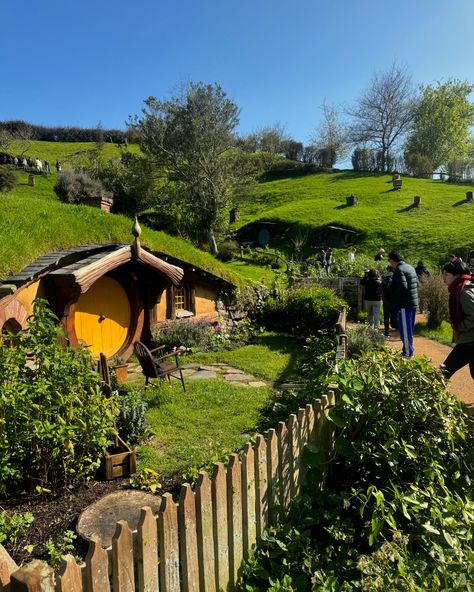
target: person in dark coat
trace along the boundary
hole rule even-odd
[[[369,326],[373,326],[374,329],[378,330],[380,325],[381,295],[380,287],[381,283],[378,270],[372,269],[365,273],[364,277],[361,280],[361,284],[364,288],[364,300],[365,308],[368,314],[367,322]]]
[[[416,267],[415,266],[415,271],[418,277],[419,285],[423,284],[431,275],[429,271],[424,264],[423,260],[419,260]],[[422,313],[424,312],[424,300],[423,295],[424,297],[423,291],[420,291],[419,296],[419,312]]]
[[[383,307],[384,335],[389,338],[390,327],[396,330],[397,326],[396,321],[397,311],[392,299],[391,287],[393,276],[393,271],[391,266],[389,264],[382,279],[380,290],[381,290]]]
[[[393,303],[398,310],[397,319],[397,324],[403,346],[402,349],[402,356],[406,358],[413,358],[414,354],[413,340],[416,312],[418,305],[418,279],[414,268],[405,262],[403,258],[399,253],[393,251],[388,254],[389,263],[394,272],[392,280],[391,291]]]

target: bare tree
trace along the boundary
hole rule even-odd
[[[410,128],[414,117],[414,107],[416,103],[416,96],[413,88],[411,76],[405,69],[394,63],[387,71],[375,74],[369,86],[354,106],[346,112],[352,117],[353,122],[350,126],[350,137],[352,142],[357,145],[369,145],[380,151],[380,167],[383,172],[390,168],[390,154]]]
[[[324,160],[321,165],[330,167],[334,166],[337,160],[345,156],[348,148],[348,132],[347,128],[340,120],[338,111],[336,107],[324,103],[321,107],[323,114],[323,119],[317,128],[311,139],[313,145],[318,151],[320,160]]]

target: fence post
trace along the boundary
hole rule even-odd
[[[177,509],[170,492],[163,495],[160,511],[158,515],[158,532],[159,544],[160,566],[160,588],[161,592],[180,592],[179,553]]]
[[[121,592],[135,592],[134,573],[133,546],[133,539],[132,532],[127,522],[119,519],[115,533],[112,539],[112,552],[113,562],[112,566],[113,582],[113,591],[117,590]]]
[[[18,566],[10,556],[6,550],[0,542],[0,592],[7,589],[8,584],[9,586],[11,574],[17,570]]]
[[[267,456],[268,478],[268,491],[267,495],[268,501],[269,521],[271,524],[275,524],[280,504],[280,485],[279,466],[278,443],[278,438],[275,429],[271,428],[268,433],[267,444]]]
[[[11,574],[10,587],[10,592],[54,592],[54,578],[53,569],[42,561],[34,560]]]
[[[244,558],[248,558],[249,551],[254,545],[256,541],[256,488],[254,451],[251,445],[247,443],[242,458],[242,507],[243,549],[243,554]]]
[[[99,538],[94,536],[91,542],[90,541],[88,552],[85,559],[86,566],[85,571],[85,579],[87,592],[110,592],[109,571],[109,564],[108,553],[102,546]]]
[[[288,429],[284,422],[279,422],[277,434],[278,438],[279,473],[280,487],[280,504],[283,509],[287,510],[289,506],[291,494],[291,477],[290,473],[291,461]]]
[[[199,592],[199,574],[198,563],[197,540],[196,515],[195,506],[195,496],[189,483],[184,483],[181,487],[178,509],[178,522],[181,565],[181,573],[183,592]]]
[[[241,464],[237,454],[231,454],[227,469],[227,491],[228,513],[228,528],[229,560],[229,589],[234,590],[239,574],[239,567],[243,558],[242,523],[242,507],[241,484]]]
[[[214,548],[216,572],[215,576],[217,589],[227,591],[229,583],[229,556],[228,533],[227,506],[227,492],[226,473],[223,463],[215,463],[211,484],[213,511],[214,541]]]
[[[159,592],[158,569],[158,561],[157,521],[150,507],[141,508],[140,518],[137,533],[138,563],[138,576],[139,592]]]
[[[254,454],[256,482],[256,536],[258,540],[261,538],[262,533],[267,527],[269,520],[269,486],[268,477],[267,454],[267,446],[263,436],[259,434],[256,440]]]
[[[56,592],[83,592],[82,579],[82,572],[75,559],[72,555],[68,554],[62,557],[60,570],[56,582]]]
[[[215,592],[216,588],[216,573],[213,532],[213,512],[212,501],[211,482],[206,471],[200,471],[195,491],[196,501],[196,514],[198,545],[198,552],[199,562],[201,569],[199,574],[201,590],[206,591]]]

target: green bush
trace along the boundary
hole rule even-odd
[[[411,153],[405,155],[405,162],[407,169],[409,173],[416,177],[423,178],[431,178],[434,168],[432,163],[428,157],[424,155],[417,153]]]
[[[72,204],[90,205],[99,202],[102,198],[111,199],[113,194],[107,192],[99,181],[92,179],[84,173],[67,170],[60,175],[57,183],[54,189],[61,201]]]
[[[352,357],[366,353],[378,348],[385,343],[385,337],[381,332],[368,325],[361,325],[354,328],[347,328],[346,332],[347,338],[347,353],[348,357]]]
[[[222,261],[225,262],[231,261],[234,258],[240,253],[240,247],[238,242],[233,240],[227,240],[223,242],[218,246],[218,253],[217,258]]]
[[[286,292],[280,295],[268,298],[263,306],[262,315],[262,320],[267,329],[294,334],[302,337],[316,334],[321,331],[332,331],[337,320],[341,307],[348,305],[328,288],[311,289],[303,288],[298,288]]]
[[[114,393],[115,402],[118,410],[116,425],[117,431],[121,438],[131,446],[134,446],[143,442],[150,434],[148,427],[146,414],[148,405],[142,398],[140,390],[131,386],[119,384],[117,389]]]
[[[163,345],[169,348],[175,347],[182,347],[194,349],[205,349],[208,343],[209,334],[211,330],[208,322],[204,320],[199,320],[195,322],[190,322],[186,320],[173,320],[163,324],[156,324],[152,331],[152,340],[155,347]]]
[[[436,329],[440,327],[443,321],[449,320],[448,291],[441,274],[432,275],[420,282],[419,289],[419,297],[427,314],[427,325],[429,329]]]
[[[72,350],[60,345],[58,339],[65,340],[62,332],[55,324],[56,319],[43,300],[34,301],[34,316],[29,319],[27,329],[12,338],[15,347],[0,346],[0,390],[1,396],[0,429],[0,491],[18,491],[20,487],[35,485],[40,488],[55,489],[72,486],[93,475],[100,462],[100,457],[114,431],[114,417],[111,400],[103,395],[99,376],[93,369],[92,360],[87,350],[82,348]]]
[[[34,520],[33,516],[30,512],[22,513],[17,513],[7,512],[1,509],[0,510],[0,544],[7,542],[11,551],[17,547],[17,540],[23,535],[24,535]]]
[[[17,177],[15,171],[11,167],[7,166],[0,166],[0,192],[8,192],[12,190],[16,186],[17,182]]]

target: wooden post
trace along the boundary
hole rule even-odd
[[[10,588],[10,592],[54,592],[54,576],[53,569],[41,561],[34,560],[19,569],[11,575]]]
[[[177,508],[170,493],[165,493],[162,499],[162,503],[158,517],[158,532],[159,544],[160,566],[160,592],[180,592],[179,554],[178,531]]]
[[[199,592],[199,578],[196,523],[195,500],[195,496],[189,483],[184,483],[181,487],[178,509],[178,521],[181,563],[181,578],[183,592]]]
[[[352,194],[351,195],[346,197],[346,202],[347,206],[353,206],[357,205],[358,201],[358,198]]]
[[[246,559],[249,554],[249,550],[255,545],[256,539],[256,488],[254,451],[251,445],[247,443],[242,458],[242,505],[243,527],[243,554]]]
[[[469,202],[473,202],[473,192],[471,191],[467,191],[466,194],[466,201]]]
[[[33,174],[29,174],[28,177],[28,185],[32,187],[36,186],[35,185],[35,178]]]
[[[211,482],[206,471],[200,472],[195,491],[197,532],[199,563],[201,567],[199,576],[200,578],[200,590],[208,590],[214,592],[216,588],[215,573],[216,575],[213,533],[213,523],[212,500]]]
[[[242,505],[241,482],[241,464],[237,454],[231,454],[227,469],[227,477],[228,527],[229,559],[229,590],[234,590],[239,574],[239,567],[243,558],[242,521]]]
[[[269,493],[268,478],[267,455],[267,446],[263,436],[259,434],[256,440],[254,453],[256,482],[256,533],[257,539],[260,539],[263,531],[267,528],[269,520]]]
[[[419,196],[414,196],[414,205],[415,207],[419,207],[421,203],[421,197]]]
[[[127,522],[119,519],[115,533],[112,539],[112,553],[113,561],[112,565],[113,585],[113,590],[120,590],[120,592],[135,592],[133,551],[133,541],[132,532],[129,527]]]
[[[140,592],[159,592],[158,568],[159,558],[158,560],[157,526],[157,522],[150,507],[145,507],[141,509],[137,535],[138,561],[138,580]]]
[[[106,550],[102,548],[100,540],[95,536],[90,544],[87,555],[85,559],[86,566],[85,575],[86,588],[88,592],[110,592],[109,572],[108,561],[108,554]]]
[[[215,463],[211,484],[213,511],[214,539],[214,550],[216,561],[216,588],[227,591],[229,582],[229,556],[228,533],[227,506],[227,494],[226,473],[223,463]]]

